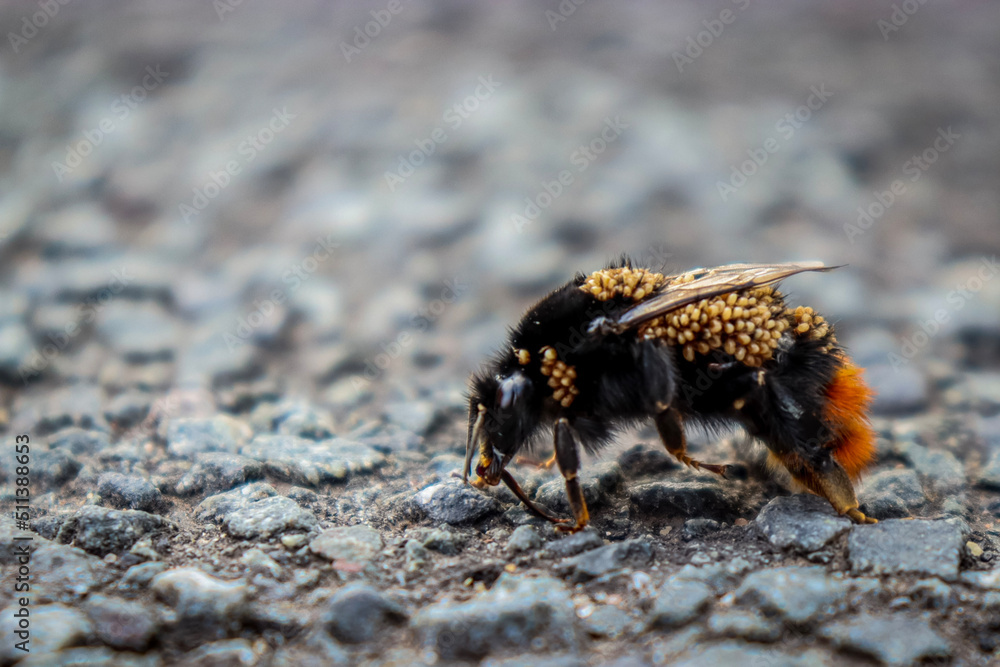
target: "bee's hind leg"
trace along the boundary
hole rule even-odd
[[[846,516],[856,524],[877,523],[876,519],[866,516],[859,508],[859,504],[851,480],[841,465],[831,458],[826,461],[821,470],[806,463],[801,456],[790,453],[775,455],[796,481],[818,495],[827,499],[839,515]]]
[[[686,437],[680,414],[671,407],[667,407],[655,415],[654,420],[659,435],[667,451],[684,464],[693,468],[706,470],[724,477],[729,465],[705,463],[697,460],[689,456],[686,451]]]

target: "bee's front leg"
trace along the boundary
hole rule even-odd
[[[556,461],[566,482],[567,499],[572,510],[575,521],[573,525],[557,525],[556,529],[561,532],[575,533],[583,529],[589,523],[589,515],[581,487],[578,478],[578,473],[580,464],[578,446],[574,431],[566,418],[562,417],[556,423],[554,436]]]

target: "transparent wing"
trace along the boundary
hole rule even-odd
[[[773,264],[733,264],[710,268],[701,268],[668,277],[668,281],[684,276],[693,275],[694,279],[688,282],[676,283],[623,312],[617,319],[614,328],[620,332],[688,304],[719,295],[774,283],[794,274],[810,271],[830,271],[840,266],[826,266],[817,261],[809,262]]]

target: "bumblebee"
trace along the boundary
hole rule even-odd
[[[506,348],[471,378],[467,445],[462,480],[467,483],[474,453],[478,450],[476,486],[506,484],[532,513],[555,524],[558,531],[575,532],[587,526],[589,515],[578,477],[581,447],[592,454],[611,441],[618,430],[651,418],[667,451],[687,466],[725,476],[727,465],[701,462],[687,454],[685,427],[689,422],[714,427],[740,425],[768,448],[771,462],[784,467],[803,488],[827,499],[837,512],[860,524],[877,522],[860,511],[852,483],[874,458],[875,436],[867,415],[873,394],[835,336],[833,326],[811,308],[788,306],[775,284],[801,272],[835,270],[818,262],[771,264],[734,264],[667,275],[635,266],[625,258],[589,275],[580,274],[530,308],[510,334]],[[522,448],[529,452],[548,428],[553,432],[554,460],[564,478],[573,519],[558,518],[532,502],[506,468]]]

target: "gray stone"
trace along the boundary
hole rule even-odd
[[[873,524],[855,526],[847,540],[848,559],[853,573],[870,572],[877,575],[911,572],[939,577],[947,581],[957,580],[962,550],[965,543],[961,528],[949,521],[901,520],[896,519]]]
[[[492,667],[587,667],[587,661],[578,655],[567,653],[563,653],[552,655],[537,655],[528,653],[501,660],[490,660],[488,664]]]
[[[610,572],[628,567],[639,567],[647,565],[653,558],[653,549],[647,541],[639,539],[634,539],[605,546],[587,551],[575,556],[562,560],[557,567],[558,571],[565,574],[572,574],[576,580],[584,580],[600,576]]]
[[[4,379],[9,383],[22,383],[35,377],[46,367],[45,358],[36,352],[29,331],[22,321],[6,321],[0,323],[0,379]]]
[[[509,553],[517,553],[537,550],[542,544],[542,540],[536,528],[530,525],[524,525],[515,529],[508,542],[506,548]]]
[[[572,556],[604,546],[604,542],[592,527],[579,532],[552,540],[546,544],[541,555],[548,557],[563,558]]]
[[[588,615],[581,619],[584,629],[592,636],[614,639],[624,636],[626,632],[633,624],[631,616],[625,611],[613,605],[599,605]]]
[[[194,667],[254,667],[261,664],[263,655],[254,650],[254,645],[247,639],[240,638],[217,641],[198,647],[182,656],[181,660],[184,665]]]
[[[707,628],[714,635],[721,637],[744,639],[749,641],[770,643],[778,641],[782,637],[783,630],[782,625],[754,610],[729,609],[717,611],[710,616],[707,622]]]
[[[102,561],[78,548],[64,545],[47,543],[35,548],[31,556],[31,568],[39,593],[39,601],[52,601],[74,603],[110,579],[111,575]]]
[[[27,645],[31,654],[16,649],[16,643],[23,640],[13,633],[18,629],[18,619],[13,616],[18,607],[14,606],[5,608],[0,614],[0,627],[4,640],[0,645],[0,664],[9,665],[31,655],[47,655],[72,646],[76,646],[86,643],[93,633],[93,627],[86,617],[78,611],[62,604],[48,604],[29,607],[30,621],[30,640]]]
[[[304,638],[297,639],[294,643],[280,647],[276,650],[270,663],[270,667],[326,667],[332,665],[352,665],[357,663],[352,656],[335,640],[327,632],[317,627],[307,633]],[[405,661],[400,664],[413,664],[413,661]]]
[[[17,663],[19,667],[162,667],[162,657],[156,653],[141,655],[128,651],[116,651],[106,647],[75,647],[61,650],[57,653],[45,653],[33,655]]]
[[[106,427],[100,407],[103,399],[103,391],[97,384],[89,382],[63,383],[55,388],[46,389],[41,393],[36,394],[23,392],[19,394],[14,406],[10,430],[15,432],[30,433],[34,436],[48,435],[65,428],[74,426],[86,429],[104,430]]]
[[[389,626],[402,624],[406,619],[406,614],[401,606],[368,585],[358,584],[347,586],[337,591],[322,618],[323,625],[330,634],[339,641],[354,644],[375,640]]]
[[[222,521],[222,526],[228,535],[238,538],[264,540],[289,532],[310,532],[318,526],[318,520],[314,514],[298,505],[295,501],[283,496],[273,496],[252,503],[225,516]]]
[[[874,524],[855,526],[848,538],[848,559],[853,573],[870,572],[874,574],[915,573],[936,576],[947,581],[955,581],[958,577],[961,551],[965,542],[961,528],[950,521],[904,520],[889,520]]]
[[[956,385],[951,391],[960,397],[960,405],[984,415],[995,415],[1000,407],[1000,372],[990,371],[973,370],[964,372],[960,377]]]
[[[259,548],[252,548],[243,553],[240,559],[240,563],[247,568],[248,572],[255,573],[265,574],[275,579],[279,579],[282,577],[283,569],[273,558]]]
[[[704,583],[711,587],[717,595],[721,595],[735,588],[742,578],[745,572],[752,568],[750,563],[741,557],[737,557],[724,562],[714,563],[698,566],[691,564],[686,565],[671,577],[677,581],[691,581]]]
[[[160,516],[137,510],[116,510],[95,506],[84,506],[71,515],[60,527],[56,540],[65,544],[71,543],[87,552],[100,556],[104,556],[110,553],[120,553],[132,547],[139,539],[148,534],[163,531],[177,531],[177,524]]]
[[[926,658],[949,658],[952,651],[947,641],[937,633],[926,618],[899,614],[886,616],[863,613],[862,614],[826,625],[820,629],[820,634],[839,648],[872,656],[884,664],[892,666],[912,665]]]
[[[455,555],[459,552],[464,541],[463,537],[449,530],[435,528],[417,527],[407,531],[407,536],[417,541],[425,548],[450,556]]]
[[[706,645],[698,645],[679,656],[677,660],[670,663],[672,667],[716,667],[726,665],[780,667],[829,667],[831,663],[827,658],[827,652],[818,649],[790,652],[765,648],[742,642],[731,642]]]
[[[736,503],[719,483],[711,479],[707,478],[703,480],[676,481],[672,480],[660,480],[630,487],[630,496],[634,509],[641,515],[647,516],[666,517],[702,518],[708,515],[728,515],[736,512]]]
[[[990,456],[986,463],[980,470],[977,479],[977,486],[994,491],[1000,490],[1000,448]]]
[[[164,502],[160,491],[147,480],[136,475],[126,475],[116,472],[104,472],[98,479],[98,492],[101,497],[102,501],[118,509],[140,510],[148,512],[155,512],[164,510]]]
[[[181,418],[170,420],[166,427],[167,451],[173,456],[183,458],[192,458],[199,453],[218,451],[234,453],[252,437],[252,431],[248,425],[241,421],[227,415],[218,415],[211,418]]]
[[[715,594],[711,587],[701,582],[681,580],[669,578],[659,590],[654,601],[649,617],[649,627],[672,628],[680,627],[696,619],[710,604],[715,599]]]
[[[500,505],[498,501],[472,487],[456,480],[435,484],[416,493],[413,497],[415,505],[433,520],[454,525],[474,523],[500,511]]]
[[[775,547],[801,553],[809,553],[819,550],[836,537],[850,530],[851,520],[838,516],[827,500],[811,495],[799,494],[792,496],[783,496],[772,499],[760,512],[754,522],[756,529]]]
[[[154,595],[174,611],[173,635],[181,645],[191,647],[235,634],[241,626],[246,611],[248,591],[245,583],[224,581],[211,576],[196,568],[185,567],[168,570],[154,577],[151,587]]]
[[[310,404],[284,402],[278,404],[271,409],[272,416],[271,420],[273,429],[276,434],[298,437],[316,441],[334,438],[335,428],[333,416],[327,411]]]
[[[31,459],[31,477],[33,482],[44,488],[57,488],[75,479],[82,467],[82,463],[74,456],[61,449],[47,449],[39,448],[33,451]]]
[[[99,595],[92,595],[86,599],[84,610],[93,624],[96,637],[102,642],[114,648],[135,651],[144,651],[158,631],[160,625],[157,616],[144,605],[136,601],[127,600]]]
[[[153,401],[152,395],[144,391],[129,389],[111,398],[104,410],[104,415],[107,422],[117,429],[124,430],[132,429],[138,426],[146,419]]]
[[[324,530],[310,542],[310,552],[332,561],[344,561],[354,563],[366,563],[374,559],[382,549],[384,544],[379,532],[370,526],[361,525],[337,527]]]
[[[884,470],[866,479],[859,495],[860,501],[872,515],[879,520],[906,517],[926,504],[927,498],[916,472],[908,468],[900,469]],[[902,511],[902,517],[897,513]]]
[[[370,473],[385,463],[385,456],[366,444],[339,438],[315,441],[288,435],[262,435],[256,437],[239,451],[243,455],[262,462],[267,473],[279,479],[295,484],[315,487],[322,484],[344,482],[349,476]]]
[[[264,476],[263,464],[256,460],[240,455],[223,452],[196,453],[194,466],[177,482],[175,489],[178,495],[187,496],[199,493],[216,493],[226,491],[247,482],[259,479]]]
[[[965,490],[967,486],[967,480],[963,464],[950,451],[933,450],[918,444],[906,442],[901,444],[898,448],[898,452],[916,471],[927,483],[932,492],[940,496],[955,494]]]
[[[173,359],[174,350],[180,337],[180,328],[176,320],[156,303],[115,300],[105,307],[97,319],[96,332],[109,348],[130,363],[140,364]]]
[[[569,590],[561,581],[547,577],[531,578],[503,573],[489,591],[468,602],[460,603],[443,602],[430,605],[417,613],[412,623],[424,646],[434,650],[444,659],[476,659],[486,655],[490,650],[518,646],[531,646],[537,650],[576,649],[577,641],[575,626],[576,614]],[[497,637],[502,637],[505,641],[498,643]]]
[[[410,539],[405,542],[404,550],[405,554],[405,568],[407,572],[414,572],[420,570],[427,562],[430,558],[430,551],[416,539]]]
[[[625,476],[631,478],[638,478],[650,475],[661,475],[680,466],[679,462],[665,451],[662,445],[637,444],[624,452],[618,457],[618,462]]]
[[[603,461],[583,468],[578,477],[588,508],[598,508],[604,505],[609,495],[619,488],[623,480],[622,468],[615,461]],[[566,485],[564,479],[560,476],[541,485],[533,498],[536,502],[557,512],[566,514],[571,512],[566,495]]]
[[[433,402],[425,400],[408,400],[404,401],[387,403],[384,408],[387,419],[407,431],[421,435],[425,434],[433,424],[437,416],[437,407]]]
[[[847,582],[827,576],[825,568],[817,566],[788,566],[758,571],[747,575],[740,587],[736,590],[735,595],[740,603],[778,614],[787,622],[795,624],[809,624],[831,615],[845,606],[850,587]]]
[[[135,591],[144,589],[150,586],[155,576],[168,569],[168,565],[165,562],[155,561],[153,562],[143,563],[130,567],[124,574],[119,582],[118,587],[124,591]]]
[[[683,525],[681,533],[684,540],[689,541],[709,535],[721,529],[721,524],[713,519],[701,518],[687,519]]]
[[[866,367],[865,377],[868,383],[877,392],[871,408],[874,414],[893,415],[916,412],[925,408],[929,400],[930,390],[928,380],[921,371],[912,365],[904,365],[894,368],[886,363]]]
[[[228,491],[207,497],[196,508],[195,516],[200,520],[207,520],[220,524],[230,514],[240,509],[244,509],[254,503],[277,495],[276,491],[271,485],[264,482],[253,482]]]
[[[53,450],[60,449],[68,452],[74,455],[93,454],[100,452],[110,447],[110,442],[107,432],[81,429],[76,427],[70,427],[52,434],[49,438],[49,448]]]

